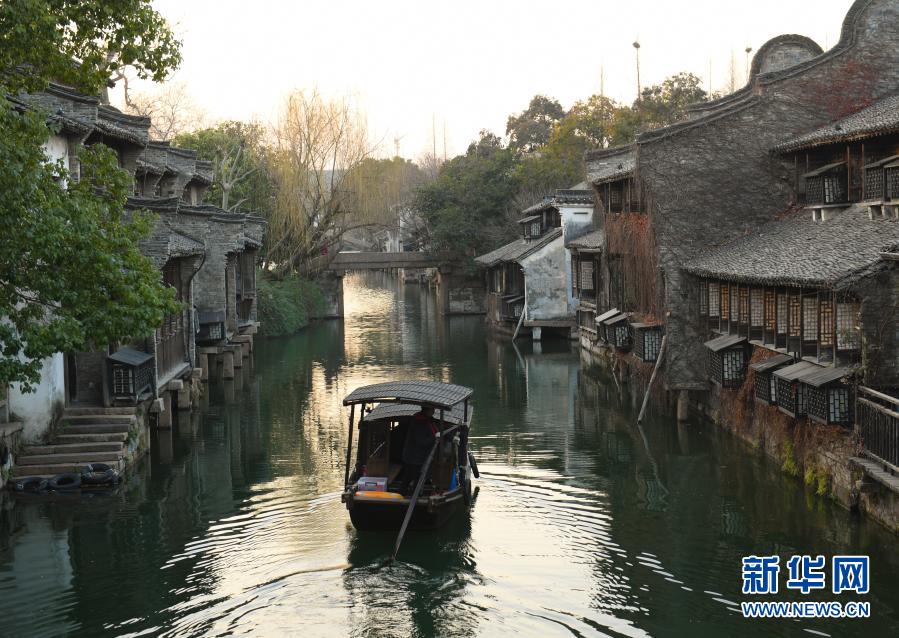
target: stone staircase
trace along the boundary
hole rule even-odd
[[[136,419],[135,407],[119,408],[67,408],[49,444],[28,446],[16,458],[12,477],[41,476],[48,478],[60,474],[79,471],[85,466],[92,463],[105,463],[121,472],[128,433]]]

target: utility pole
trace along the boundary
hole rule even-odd
[[[600,76],[600,96],[603,97],[605,96],[604,91],[604,65],[601,65]]]
[[[436,117],[434,113],[432,113],[432,155],[434,160],[435,166],[437,162],[436,147]]]
[[[641,98],[642,93],[641,89],[640,74],[640,66],[639,55],[640,45],[639,41],[634,41],[633,46],[635,50],[636,60],[636,68],[637,90],[637,101],[639,102]]]
[[[709,99],[712,99],[713,88],[712,87],[712,61],[710,57],[709,61],[708,80],[708,89]]]
[[[446,122],[444,118],[443,127],[443,154],[444,164],[447,160],[447,156],[446,133]]]

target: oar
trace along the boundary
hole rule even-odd
[[[414,490],[396,542],[394,552],[391,558],[391,563],[396,557],[399,549],[412,516],[413,511],[422,489],[428,473],[431,464],[441,440],[448,434],[458,428],[458,425],[443,432],[440,437],[437,437],[423,465],[419,479]]]

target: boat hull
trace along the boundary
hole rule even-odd
[[[350,497],[346,502],[352,524],[358,530],[399,530],[406,514],[410,502],[408,498],[384,500],[373,500]],[[466,506],[460,490],[455,490],[434,503],[425,498],[421,498],[415,508],[409,525],[410,529],[434,529],[442,526]]]

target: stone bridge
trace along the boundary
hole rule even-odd
[[[360,270],[376,270],[436,268],[438,272],[435,281],[437,292],[437,305],[441,315],[483,314],[485,310],[486,291],[482,279],[452,272],[452,267],[445,256],[422,252],[370,252],[340,251],[327,265],[326,270],[329,274],[320,280],[326,301],[325,317],[343,317],[343,293],[342,278],[345,273]]]
[[[328,267],[331,271],[342,272],[357,270],[377,270],[399,268],[413,269],[418,268],[438,267],[445,261],[440,256],[422,252],[367,252],[345,251],[337,254]]]

